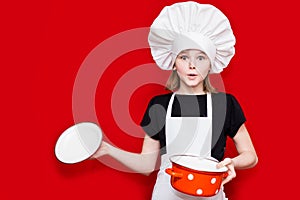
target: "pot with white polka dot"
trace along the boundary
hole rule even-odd
[[[202,196],[207,197],[216,195],[219,192],[222,181],[227,175],[227,168],[225,167],[218,169],[216,167],[217,161],[209,159],[200,158],[196,156],[181,155],[177,155],[170,158],[172,163],[172,167],[165,170],[167,174],[171,175],[171,184],[173,188],[183,193],[196,196]]]

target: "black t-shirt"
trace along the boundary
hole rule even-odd
[[[219,161],[223,159],[226,143],[227,136],[233,138],[242,124],[246,121],[244,114],[240,105],[234,96],[230,94],[223,93],[212,93],[212,145],[211,156],[215,158]],[[166,154],[166,143],[165,128],[166,112],[172,93],[170,93],[153,97],[148,105],[147,109],[140,124],[146,133],[148,135],[152,138],[160,141],[161,150],[161,154]],[[207,95],[182,95],[176,94],[174,100],[171,113],[171,117],[207,117]]]

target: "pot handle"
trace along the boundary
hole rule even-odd
[[[164,171],[171,176],[173,176],[177,178],[182,178],[183,176],[183,174],[182,173],[174,172],[172,168],[168,168]]]

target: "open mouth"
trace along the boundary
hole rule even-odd
[[[197,74],[187,74],[187,75],[192,77],[197,76]]]

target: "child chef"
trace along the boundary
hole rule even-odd
[[[235,39],[228,19],[222,12],[212,5],[189,1],[175,4],[165,7],[151,25],[148,39],[152,55],[156,63],[161,69],[172,71],[166,86],[172,93],[159,95],[152,98],[140,124],[146,132],[141,153],[133,153],[122,150],[104,142],[93,157],[101,160],[101,156],[106,155],[110,156],[136,172],[147,174],[154,172],[158,155],[161,155],[161,164],[152,196],[152,200],[202,199],[219,200],[226,199],[223,188],[212,197],[197,197],[175,190],[170,183],[170,177],[164,170],[171,166],[170,156],[178,154],[197,155],[201,157],[212,157],[219,161],[218,167],[228,167],[228,176],[223,180],[222,185],[230,181],[236,176],[235,169],[244,169],[254,167],[258,160],[255,150],[245,124],[246,120],[241,107],[233,95],[216,91],[210,83],[209,74],[221,72],[229,63],[235,52]],[[225,147],[227,138],[232,139],[236,147],[238,155],[232,158],[224,158]]]

